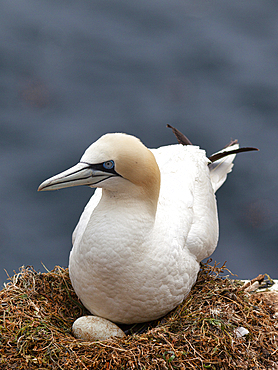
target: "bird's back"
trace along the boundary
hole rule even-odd
[[[208,165],[209,161],[205,155],[205,151],[196,146],[171,145],[153,150],[161,172],[161,186],[157,214],[158,222],[168,235],[167,239],[167,243],[171,244],[171,240],[175,239],[186,251],[195,256],[198,262],[210,255],[214,250],[216,246],[218,237],[218,224],[216,204],[214,193],[212,187]]]

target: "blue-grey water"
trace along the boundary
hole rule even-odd
[[[221,263],[227,260],[227,266],[241,278],[252,278],[265,271],[277,279],[278,239],[277,198],[278,182],[277,153],[278,123],[278,2],[268,0],[254,1],[231,0],[144,0],[138,1],[122,0],[68,1],[56,0],[2,0],[0,4],[0,191],[1,208],[0,219],[0,283],[6,280],[5,268],[10,275],[22,265],[31,265],[44,272],[41,262],[50,270],[56,265],[67,266],[71,242],[71,233],[85,205],[92,193],[92,188],[80,187],[51,192],[37,193],[37,187],[45,179],[75,164],[89,144],[106,132],[126,132],[139,137],[149,148],[175,143],[175,138],[165,126],[168,122],[186,134],[193,143],[201,146],[210,154],[220,149],[233,138],[237,138],[242,146],[257,146],[261,152],[239,154],[236,159],[234,169],[223,186],[217,193],[220,223],[220,236],[218,248],[211,258]]]

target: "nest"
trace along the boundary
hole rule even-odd
[[[212,266],[207,263],[202,266],[198,279],[190,294],[181,305],[157,322],[125,328],[127,335],[120,339],[113,339],[101,342],[83,342],[74,338],[71,333],[71,327],[75,319],[88,313],[76,296],[71,285],[67,269],[57,267],[52,271],[45,273],[38,273],[31,267],[23,268],[12,277],[1,292],[0,342],[0,369],[143,369],[278,369],[278,324],[274,317],[271,306],[258,295],[243,291],[241,282],[221,276],[227,271],[225,267]]]

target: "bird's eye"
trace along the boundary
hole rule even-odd
[[[111,161],[107,161],[103,163],[103,167],[106,169],[112,169],[114,166],[114,161],[110,160]]]

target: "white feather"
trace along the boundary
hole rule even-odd
[[[231,172],[234,165],[233,162],[236,156],[236,154],[231,154],[214,162],[209,164],[210,174],[212,185],[215,193],[219,188],[220,188],[225,181],[227,177],[227,174]],[[221,153],[225,151],[229,151],[240,148],[238,144],[234,144],[221,150],[218,152],[213,154]]]

